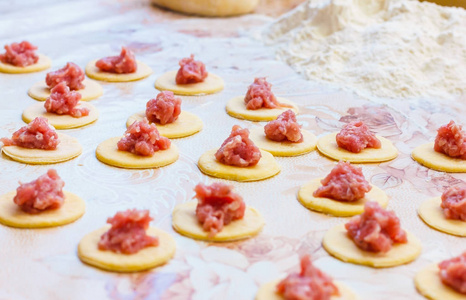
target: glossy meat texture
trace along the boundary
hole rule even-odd
[[[381,144],[380,140],[376,138],[375,134],[371,132],[367,126],[361,121],[355,121],[345,125],[340,132],[336,135],[336,141],[339,147],[347,150],[354,153],[358,153],[367,148],[381,148]]]
[[[1,138],[0,141],[3,142],[4,146],[19,146],[19,147],[35,149],[52,150],[56,149],[60,141],[59,142],[58,136],[54,128],[50,125],[48,123],[47,119],[43,117],[37,117],[27,125],[14,132],[11,139],[7,138]]]
[[[197,219],[205,231],[209,232],[209,236],[212,237],[222,230],[224,226],[229,224],[235,220],[242,219],[245,212],[246,206],[241,196],[233,192],[233,186],[221,183],[214,183],[209,186],[202,184],[198,184],[195,188],[195,197],[198,201],[196,212]]]
[[[155,125],[153,124],[149,124],[148,120],[145,117],[144,120],[135,122],[126,130],[125,134],[121,140],[117,144],[118,150],[130,152],[137,155],[146,156],[152,156],[156,151],[168,149],[171,145],[171,141],[167,138],[160,135]]]
[[[265,125],[264,130],[266,137],[271,140],[279,142],[286,141],[290,142],[299,143],[303,141],[303,136],[301,132],[301,126],[297,123],[296,114],[291,110],[287,110],[278,116],[276,120],[271,121]]]
[[[194,56],[192,53],[191,56],[187,58],[183,58],[183,59],[179,61],[180,68],[176,75],[176,84],[189,84],[203,82],[208,75],[205,65],[200,61],[194,60]]]
[[[117,253],[130,254],[134,254],[147,247],[157,246],[159,245],[159,241],[158,237],[153,237],[146,234],[146,230],[149,228],[149,224],[152,219],[149,214],[149,210],[128,209],[128,210],[121,212],[117,212],[114,217],[108,218],[107,223],[111,224],[111,228],[101,236],[98,246],[99,250],[109,250]]]
[[[4,63],[19,67],[25,67],[37,63],[40,57],[34,51],[38,48],[27,41],[23,41],[19,43],[13,43],[10,45],[4,45],[6,52],[0,55],[0,61]]]
[[[221,163],[234,166],[240,167],[244,167],[253,166],[257,164],[261,158],[261,154],[259,148],[249,138],[249,129],[242,129],[239,125],[235,125],[232,129],[230,136],[225,140],[215,155],[216,159]]]
[[[74,91],[70,91],[69,87],[63,82],[55,86],[51,91],[50,97],[48,97],[44,104],[44,106],[47,112],[56,114],[61,115],[67,114],[73,117],[77,118],[89,115],[89,108],[77,108],[78,103],[81,98],[81,94]]]
[[[103,58],[97,61],[95,65],[103,72],[107,72],[121,74],[132,73],[136,72],[137,68],[137,63],[133,52],[126,48],[127,47],[123,47],[119,56],[112,56]]]
[[[146,110],[145,114],[149,122],[156,123],[163,125],[170,123],[172,123],[177,120],[179,115],[181,112],[181,98],[175,96],[173,92],[169,91],[165,91],[158,94],[156,98],[148,101],[146,105]]]
[[[68,62],[64,67],[58,70],[51,72],[47,73],[46,78],[46,82],[47,86],[51,89],[63,82],[72,90],[78,90],[86,88],[83,82],[85,78],[83,70],[79,66],[72,62]]]
[[[342,201],[355,201],[364,197],[366,193],[372,189],[371,185],[366,180],[362,172],[362,169],[354,166],[349,163],[340,161],[321,182],[322,186],[320,187],[313,193],[314,197],[324,197]]]
[[[289,275],[277,285],[276,290],[285,300],[330,300],[332,296],[340,295],[337,288],[333,283],[332,278],[327,275],[313,265],[309,255],[306,255],[301,258],[301,269],[300,273],[294,273]]]
[[[452,186],[445,190],[441,197],[442,202],[441,205],[444,215],[448,219],[454,219],[459,220],[466,221],[466,184],[460,184],[458,185]]]
[[[255,78],[254,82],[250,85],[247,92],[244,100],[246,105],[246,108],[250,110],[256,110],[262,108],[275,108],[280,107],[285,105],[279,103],[275,96],[271,90],[272,85],[266,81],[265,77],[262,78]]]
[[[450,157],[462,159],[466,159],[466,134],[462,129],[462,125],[458,125],[453,121],[451,121],[447,124],[442,126],[438,129],[438,133],[435,140],[434,146],[434,150],[441,153],[445,154]]]
[[[443,283],[448,286],[452,288],[459,293],[466,294],[466,251],[460,255],[451,259],[443,261],[438,265],[440,270],[440,276]]]
[[[380,252],[385,253],[389,251],[394,243],[407,243],[407,236],[405,231],[401,228],[399,219],[398,218],[393,211],[388,211],[384,209],[376,202],[366,202],[363,214],[360,215],[353,218],[347,223],[345,225],[348,235],[359,248],[363,250],[377,253]]]
[[[13,200],[25,213],[36,214],[45,210],[56,209],[62,206],[65,199],[64,194],[62,190],[64,183],[54,169],[49,169],[46,174],[42,175],[32,182],[22,184],[16,189],[17,193]]]

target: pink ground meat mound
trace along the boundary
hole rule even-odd
[[[447,125],[443,125],[438,129],[438,133],[435,140],[434,146],[434,150],[438,152],[442,153],[454,158],[466,159],[466,134],[462,129],[462,125],[456,125],[454,121],[450,121]]]
[[[321,182],[322,186],[320,187],[313,193],[314,197],[324,197],[342,201],[355,201],[364,198],[365,194],[372,189],[371,185],[366,180],[362,172],[362,169],[354,166],[346,162],[339,162],[325,178]]]
[[[332,278],[327,275],[313,265],[309,255],[304,255],[301,260],[301,273],[294,273],[289,275],[277,285],[276,289],[277,293],[281,294],[285,300],[330,300],[332,296],[338,296],[339,294],[338,288],[333,283]]]
[[[126,48],[127,47],[123,47],[119,56],[106,57],[97,61],[95,65],[102,71],[105,72],[115,73],[119,74],[132,73],[136,72],[137,68],[137,63],[133,52]]]
[[[235,124],[232,129],[230,136],[225,140],[215,155],[216,159],[221,163],[234,166],[243,167],[253,166],[257,164],[261,157],[261,153],[258,147],[249,138],[249,129],[243,129],[239,126]]]
[[[117,143],[118,150],[130,152],[137,155],[146,156],[152,156],[156,151],[168,149],[171,145],[171,141],[167,138],[160,135],[155,125],[154,124],[150,124],[146,118],[144,120],[135,122],[129,127],[125,133],[124,137]]]
[[[198,184],[195,188],[196,193],[195,197],[198,201],[196,212],[197,219],[202,224],[204,231],[209,232],[209,237],[212,237],[222,230],[224,226],[229,224],[234,220],[242,219],[245,212],[246,206],[241,196],[233,192],[233,187],[222,183],[214,183],[209,186],[202,184]]]
[[[148,101],[146,105],[146,116],[149,122],[156,123],[163,125],[176,121],[181,112],[181,98],[175,96],[173,92],[169,91],[165,91],[158,94],[156,98]]]
[[[358,247],[363,250],[373,252],[381,252],[385,253],[389,251],[394,243],[407,243],[407,236],[405,231],[401,229],[400,222],[398,218],[393,211],[388,211],[380,207],[379,203],[373,202],[366,202],[363,214],[362,214],[351,219],[345,226],[349,236]]]
[[[39,57],[35,52],[37,47],[26,41],[24,41],[20,43],[13,43],[10,45],[5,45],[4,47],[6,51],[4,54],[0,54],[0,61],[4,63],[19,67],[24,67],[38,63]]]
[[[286,141],[292,142],[299,143],[303,141],[303,137],[301,133],[301,126],[297,122],[295,113],[291,110],[287,110],[278,116],[276,120],[271,121],[265,125],[264,130],[266,137],[271,140],[279,142]]]
[[[459,293],[466,294],[466,252],[464,252],[459,256],[453,258],[449,260],[442,261],[439,265],[441,281],[445,284],[452,288]]]
[[[254,110],[262,108],[275,108],[283,106],[287,106],[278,102],[275,96],[271,90],[272,85],[266,81],[266,78],[255,78],[254,82],[250,85],[247,92],[244,100],[246,105],[246,108],[250,110]]]
[[[460,184],[451,187],[445,190],[441,197],[442,202],[441,207],[443,210],[444,216],[448,219],[454,219],[459,220],[466,221],[466,184]]]
[[[17,131],[13,133],[12,139],[5,138],[1,138],[0,141],[3,142],[4,146],[19,146],[19,147],[35,149],[52,150],[56,149],[59,143],[58,135],[53,127],[49,125],[47,119],[42,117],[38,117],[28,124],[28,125],[21,128]]]
[[[64,201],[64,194],[62,190],[64,183],[54,169],[50,169],[43,175],[31,182],[22,184],[16,189],[17,193],[13,200],[24,212],[34,214],[39,213],[45,210],[54,209],[61,207]]]
[[[179,62],[180,68],[176,75],[176,84],[189,84],[203,82],[208,75],[205,65],[200,61],[194,61],[194,55],[190,54],[192,55],[188,58],[184,58]]]
[[[375,134],[371,132],[367,126],[361,121],[357,121],[346,124],[341,130],[336,137],[336,141],[339,147],[351,152],[356,153],[360,152],[366,148],[381,148],[381,144],[380,140],[376,138]]]
[[[63,82],[72,90],[77,90],[84,89],[85,85],[82,83],[85,78],[83,70],[79,66],[72,62],[68,62],[64,67],[58,70],[51,72],[47,73],[46,78],[46,82],[47,86],[51,89]]]
[[[99,250],[109,250],[118,253],[129,254],[133,254],[138,252],[145,247],[159,246],[159,238],[146,235],[146,231],[149,227],[149,224],[152,219],[149,214],[149,210],[144,210],[130,209],[125,211],[116,213],[114,217],[108,218],[107,223],[111,224],[111,228],[101,236],[98,246]]]
[[[67,114],[73,117],[77,118],[89,115],[89,108],[77,108],[78,103],[81,98],[81,94],[74,91],[70,91],[69,87],[63,82],[54,87],[51,91],[51,95],[47,99],[44,104],[44,106],[47,112],[56,114],[61,115]]]

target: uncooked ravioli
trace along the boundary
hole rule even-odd
[[[190,96],[198,95],[211,94],[216,93],[224,89],[224,82],[219,76],[209,72],[208,75],[203,82],[188,84],[176,84],[176,77],[177,71],[169,71],[158,78],[155,83],[155,88],[161,91],[171,91],[177,95],[186,95]]]
[[[98,60],[95,60],[88,63],[85,69],[86,75],[91,78],[97,80],[109,82],[125,82],[136,81],[147,77],[152,74],[152,69],[147,65],[137,60],[137,68],[136,72],[130,73],[123,73],[121,74],[101,71],[95,64]]]
[[[419,146],[413,150],[412,154],[412,158],[421,164],[431,169],[439,171],[450,172],[466,172],[466,160],[455,158],[450,157],[442,153],[440,153],[434,150],[434,142]]]
[[[85,85],[85,88],[76,91],[81,94],[81,101],[87,101],[95,99],[99,97],[103,94],[103,89],[101,85],[95,81],[86,79],[84,79],[82,83]],[[28,95],[32,98],[39,101],[46,101],[47,98],[50,97],[50,88],[46,85],[45,81],[41,81],[34,84],[28,91]]]
[[[262,108],[255,110],[251,110],[247,109],[244,100],[244,96],[238,96],[229,100],[226,106],[226,112],[231,116],[239,119],[243,119],[253,121],[270,121],[274,120],[281,114],[285,111],[291,109],[295,114],[299,114],[299,110],[295,103],[289,100],[282,98],[277,98],[277,102],[285,104],[291,107],[266,108]]]
[[[39,60],[34,64],[24,67],[15,66],[10,64],[4,63],[0,61],[0,72],[5,73],[15,74],[24,73],[29,73],[42,71],[49,68],[51,65],[51,60],[47,56],[40,54],[38,54],[39,58]]]
[[[417,289],[421,294],[430,299],[435,300],[465,300],[465,295],[457,292],[451,288],[442,283],[439,273],[439,269],[436,263],[425,268],[416,274],[414,281]]]
[[[465,237],[466,235],[466,221],[450,219],[448,219],[444,216],[442,208],[440,206],[442,201],[440,197],[436,197],[423,202],[419,208],[418,213],[421,218],[426,224],[435,229],[448,234]]]

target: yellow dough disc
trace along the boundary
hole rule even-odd
[[[142,62],[137,61],[137,68],[136,72],[132,73],[128,73],[122,74],[107,72],[99,71],[101,70],[94,65],[98,60],[93,60],[86,65],[85,71],[87,76],[93,79],[102,81],[111,82],[125,82],[136,81],[147,77],[152,74],[152,69],[147,65]]]
[[[285,298],[276,292],[276,287],[281,280],[276,280],[269,282],[260,286],[255,298],[255,300],[284,300]],[[329,300],[357,300],[358,298],[354,292],[345,285],[335,280],[334,283],[337,287],[339,291],[339,296],[331,296]]]
[[[29,149],[16,146],[3,146],[2,149],[3,153],[12,159],[19,162],[30,164],[52,164],[70,160],[78,156],[82,153],[82,147],[77,139],[73,137],[57,132],[60,142],[55,150]]]
[[[87,101],[95,99],[103,95],[103,89],[101,85],[95,81],[86,79],[84,78],[83,83],[86,87],[80,90],[76,90],[81,94],[81,101]],[[39,101],[45,101],[50,95],[50,88],[46,85],[45,81],[41,81],[34,84],[28,91],[28,95],[32,98]]]
[[[217,242],[226,242],[249,238],[258,234],[262,229],[265,224],[264,220],[258,211],[250,207],[246,207],[246,210],[243,219],[236,220],[227,225],[213,237],[209,239],[208,232],[204,231],[202,226],[198,221],[195,211],[196,211],[197,201],[190,201],[176,206],[173,211],[172,218],[172,224],[174,229],[181,234],[196,239]]]
[[[450,172],[466,172],[466,160],[455,158],[450,157],[442,153],[440,153],[434,150],[434,143],[428,143],[417,147],[413,150],[412,154],[412,158],[421,164],[431,169],[439,171]]]
[[[384,208],[388,205],[388,197],[383,190],[373,185],[371,191],[365,194],[364,198],[352,202],[335,200],[330,198],[320,197],[314,197],[313,192],[317,190],[321,185],[321,179],[315,179],[301,187],[298,193],[298,199],[302,205],[309,209],[339,217],[346,217],[360,214],[364,212],[364,206],[366,202],[370,201],[379,203],[380,206]]]
[[[15,74],[24,73],[29,73],[42,71],[49,68],[51,65],[51,60],[47,56],[40,54],[38,54],[39,58],[39,60],[34,64],[24,67],[20,67],[9,64],[4,63],[0,61],[0,72],[5,73]]]
[[[303,137],[303,142],[299,143],[295,143],[286,141],[282,142],[278,142],[268,139],[265,135],[263,126],[259,128],[255,128],[250,131],[250,138],[256,146],[270,153],[275,156],[296,156],[311,152],[316,149],[317,137],[313,134],[305,130],[301,130]]]
[[[336,142],[336,137],[337,133],[331,133],[320,138],[317,143],[317,147],[320,152],[324,155],[337,161],[342,160],[349,162],[356,163],[369,163],[382,162],[394,159],[398,156],[398,151],[393,144],[389,140],[379,136],[375,136],[381,141],[381,148],[377,149],[373,148],[367,148],[358,153],[353,153],[339,147]]]
[[[222,164],[216,160],[215,155],[217,150],[213,149],[206,152],[201,156],[198,162],[198,166],[201,171],[206,174],[218,178],[239,181],[256,181],[265,179],[274,176],[280,172],[280,167],[274,158],[272,154],[262,150],[260,150],[262,156],[257,165],[248,167],[239,167]]]
[[[194,134],[200,131],[203,127],[203,123],[201,119],[197,116],[189,112],[182,110],[178,118],[175,122],[163,125],[155,123],[158,130],[161,135],[168,138],[180,138],[189,136]],[[143,111],[133,115],[128,118],[126,125],[128,127],[136,121],[142,121],[145,117],[145,111]]]
[[[98,110],[94,106],[89,103],[85,102],[81,102],[78,106],[78,108],[88,108],[90,111],[88,116],[81,117],[79,118],[75,118],[70,115],[60,115],[52,113],[47,112],[44,107],[44,103],[40,102],[34,104],[23,111],[22,118],[24,122],[29,123],[36,117],[43,117],[48,119],[49,124],[53,126],[57,129],[68,129],[80,127],[90,124],[94,122],[98,119],[99,115]]]
[[[441,203],[441,197],[436,197],[423,202],[419,208],[418,213],[421,218],[426,224],[435,229],[449,234],[465,237],[466,235],[466,221],[450,219],[445,218],[442,208],[440,207]]]
[[[259,0],[220,0],[222,1],[203,0],[152,0],[152,3],[173,10],[188,14],[193,14],[211,17],[221,17],[238,15],[252,12],[259,2]]]
[[[210,72],[204,81],[199,83],[187,84],[176,84],[176,77],[177,71],[169,71],[158,78],[155,83],[155,88],[161,91],[171,91],[177,95],[198,95],[211,94],[216,93],[224,89],[224,83],[223,79],[216,75]]]
[[[238,96],[229,100],[226,106],[226,110],[229,115],[236,118],[248,120],[253,121],[270,121],[274,120],[281,114],[286,110],[291,109],[295,114],[299,114],[299,109],[294,103],[289,100],[282,98],[277,98],[278,102],[292,106],[290,107],[282,107],[270,109],[268,108],[262,108],[255,110],[247,110],[244,100],[244,96]]]
[[[172,142],[168,149],[164,150],[156,151],[153,156],[142,156],[131,153],[127,151],[121,151],[117,149],[117,144],[121,137],[113,137],[99,144],[96,150],[96,157],[102,162],[114,166],[124,168],[135,169],[156,168],[165,166],[175,162],[179,158],[178,148]]]
[[[407,232],[408,243],[399,243],[392,245],[391,250],[386,253],[376,253],[368,251],[365,251],[357,247],[352,240],[348,237],[347,232],[343,224],[329,229],[326,233],[323,239],[323,247],[328,253],[345,262],[370,266],[377,268],[392,267],[408,263],[416,259],[421,254],[421,243],[419,239],[410,233]]]
[[[414,280],[417,290],[424,296],[429,299],[436,300],[464,300],[466,297],[465,295],[458,292],[446,285],[442,283],[439,273],[439,269],[436,263],[429,266],[417,273]]]
[[[16,195],[16,190],[0,196],[0,223],[8,226],[20,228],[36,228],[53,227],[68,224],[73,222],[80,218],[85,213],[85,202],[78,196],[70,192],[64,191],[65,199],[63,204],[59,209],[47,210],[37,214],[30,214],[22,211],[13,201],[13,199]]]
[[[176,249],[176,244],[174,239],[165,231],[152,227],[148,227],[147,234],[150,236],[157,236],[159,239],[159,245],[154,247],[147,247],[142,249],[138,252],[133,254],[126,254],[116,253],[112,251],[102,250],[98,250],[98,243],[103,234],[110,229],[110,226],[106,226],[88,234],[82,238],[78,246],[78,257],[85,263],[101,269],[118,272],[135,272],[150,269],[164,264],[172,258]]]

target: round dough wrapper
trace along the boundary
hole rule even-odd
[[[265,134],[263,126],[258,128],[255,128],[250,131],[250,138],[256,146],[270,153],[275,156],[296,156],[308,153],[316,149],[317,137],[313,134],[305,130],[301,130],[303,137],[303,142],[299,143],[295,143],[286,141],[282,142],[278,142],[268,139]]]
[[[16,190],[0,196],[0,223],[8,226],[20,228],[36,228],[53,227],[68,224],[73,222],[80,218],[85,213],[85,202],[78,196],[70,192],[64,191],[65,199],[63,204],[59,209],[47,210],[37,214],[30,214],[22,211],[13,201],[13,199],[16,195]]]
[[[256,209],[247,206],[243,219],[233,221],[229,224],[224,226],[222,230],[213,237],[209,239],[208,232],[204,231],[202,226],[198,221],[195,211],[196,211],[197,201],[191,201],[178,205],[173,209],[172,220],[173,228],[181,234],[195,239],[216,242],[226,242],[249,238],[258,234],[262,229],[265,224],[264,219]]]
[[[213,73],[209,72],[207,77],[203,82],[190,84],[176,84],[176,77],[177,71],[169,71],[158,78],[155,83],[155,88],[161,91],[171,91],[177,95],[186,95],[190,96],[199,95],[211,94],[219,92],[224,89],[224,83],[223,79]]]
[[[442,208],[440,207],[441,203],[441,197],[436,197],[423,202],[419,208],[418,213],[420,217],[426,224],[435,229],[445,233],[454,235],[459,236],[466,237],[466,221],[450,219],[445,218]]]
[[[366,265],[372,267],[379,268],[392,267],[408,263],[416,259],[420,254],[422,249],[420,240],[409,232],[407,234],[408,242],[403,244],[399,243],[393,245],[390,251],[386,253],[375,253],[363,250],[357,247],[352,240],[348,237],[347,232],[343,224],[329,229],[326,233],[323,239],[323,246],[326,251],[333,256],[343,261],[355,264]]]
[[[155,123],[160,134],[161,135],[171,139],[176,138],[180,138],[190,136],[202,130],[203,126],[202,120],[196,115],[186,111],[182,111],[178,117],[178,119],[174,122],[163,125]],[[128,127],[136,121],[142,121],[145,117],[145,111],[141,111],[129,117],[127,121],[126,126]]]
[[[0,72],[3,73],[17,74],[24,73],[29,73],[42,71],[49,68],[51,65],[51,59],[46,56],[42,54],[38,54],[39,58],[39,60],[34,64],[25,67],[21,67],[15,66],[1,62],[0,63]]]
[[[88,234],[82,238],[78,246],[78,257],[85,263],[105,270],[117,272],[135,272],[150,269],[164,264],[172,258],[176,249],[176,245],[175,241],[171,235],[164,231],[153,227],[148,227],[147,234],[151,236],[157,236],[159,239],[159,245],[154,247],[147,247],[134,254],[126,254],[116,253],[112,251],[102,250],[98,250],[98,243],[102,235],[109,230],[111,226],[106,226]]]
[[[127,82],[140,80],[149,76],[152,74],[152,70],[149,66],[144,63],[137,60],[137,68],[136,72],[132,73],[128,73],[122,74],[99,71],[101,70],[94,65],[98,60],[93,60],[86,65],[85,71],[87,76],[93,79],[102,81],[111,82]]]
[[[96,155],[97,159],[106,164],[118,167],[132,169],[156,168],[165,166],[175,162],[179,158],[178,148],[172,142],[168,149],[155,152],[153,156],[141,156],[125,151],[118,151],[117,144],[121,137],[113,137],[99,144],[96,150]]]
[[[57,132],[60,142],[55,150],[29,149],[16,146],[3,146],[2,149],[3,153],[13,160],[24,163],[31,164],[50,164],[62,162],[73,159],[82,153],[82,147],[77,139],[73,137]]]
[[[295,103],[291,101],[284,98],[277,98],[278,102],[292,106],[290,107],[282,107],[270,109],[268,108],[262,108],[255,110],[247,110],[244,100],[244,96],[238,96],[229,100],[226,106],[227,113],[231,116],[239,119],[243,119],[253,121],[270,121],[274,120],[281,114],[286,110],[291,109],[295,114],[299,114],[299,110]]]
[[[455,158],[450,157],[442,153],[440,153],[434,150],[434,142],[419,146],[413,150],[412,154],[412,158],[418,162],[428,168],[439,171],[450,172],[466,172],[466,160]]]
[[[385,208],[388,204],[388,197],[383,190],[373,185],[371,190],[367,193],[366,193],[364,198],[352,202],[335,200],[330,198],[320,197],[314,197],[312,193],[322,186],[321,179],[314,179],[300,188],[298,195],[298,199],[302,205],[309,209],[339,217],[346,217],[360,214],[364,212],[364,206],[366,202],[371,201],[379,203],[381,207]]]
[[[101,85],[95,81],[86,79],[82,81],[86,88],[76,91],[81,94],[81,101],[87,101],[95,99],[103,95],[103,89]],[[50,93],[51,93],[49,88],[43,80],[34,84],[28,91],[28,95],[32,98],[39,101],[46,101],[49,96],[50,98]]]
[[[223,164],[217,161],[215,157],[216,149],[205,152],[199,159],[198,164],[199,169],[205,174],[213,177],[237,181],[257,181],[272,177],[280,172],[280,167],[274,158],[272,154],[262,150],[260,150],[262,156],[257,165],[248,167],[237,167]]]
[[[88,116],[81,117],[79,118],[75,118],[70,115],[60,115],[52,113],[47,112],[44,107],[44,103],[40,102],[27,108],[23,111],[22,118],[24,122],[29,123],[36,117],[44,117],[48,119],[49,124],[53,126],[57,129],[69,129],[81,127],[92,123],[96,121],[99,117],[99,113],[96,107],[89,103],[85,102],[81,102],[78,106],[80,108],[84,107],[89,109],[90,111]]]
[[[281,280],[276,280],[269,282],[260,286],[255,298],[255,300],[284,300],[284,297],[276,293],[276,287]],[[331,296],[329,300],[357,300],[358,298],[354,292],[345,285],[335,280],[334,283],[337,287],[339,291],[340,295],[336,296]]]
[[[332,133],[327,135],[320,138],[317,143],[317,147],[320,152],[324,155],[330,158],[338,161],[342,160],[353,163],[369,163],[382,162],[394,159],[398,156],[398,151],[393,144],[389,140],[379,136],[375,136],[381,141],[381,148],[377,149],[373,148],[367,148],[358,153],[353,153],[339,147],[336,142],[336,137],[337,133]]]
[[[211,17],[216,17],[240,15],[252,12],[258,4],[259,0],[183,0],[152,0],[152,3],[172,10],[188,14],[193,14]]]
[[[434,300],[465,300],[465,295],[457,292],[453,289],[446,285],[442,283],[439,273],[439,269],[436,263],[429,266],[417,273],[414,280],[416,288],[421,294],[427,298]]]

